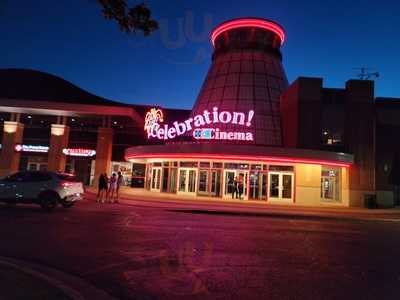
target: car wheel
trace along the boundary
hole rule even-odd
[[[76,202],[68,201],[63,200],[62,202],[61,200],[61,205],[65,208],[69,208],[73,206],[75,203]]]
[[[43,209],[47,211],[52,211],[57,205],[59,200],[59,196],[55,193],[53,192],[46,192],[40,195],[40,204]]]

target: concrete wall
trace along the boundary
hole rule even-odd
[[[295,165],[296,171],[295,173],[296,179],[295,178],[296,185],[295,204],[303,206],[320,206],[320,196],[321,174],[321,165],[299,164]]]
[[[334,206],[349,207],[349,199],[350,195],[349,188],[349,172],[347,168],[341,167],[341,181],[340,202],[333,202],[321,201],[321,172],[322,168],[320,165],[300,164],[296,164],[295,183],[296,181],[295,205],[304,206]]]

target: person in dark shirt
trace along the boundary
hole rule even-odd
[[[233,181],[232,188],[232,199],[236,198],[235,197],[235,195],[237,200],[238,196],[238,180],[236,176],[235,176]]]
[[[106,197],[105,193],[107,192],[107,175],[105,174],[101,174],[99,178],[98,185],[98,191],[97,198],[96,202],[99,202],[104,203],[104,198]]]

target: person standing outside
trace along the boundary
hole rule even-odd
[[[98,202],[104,203],[104,198],[107,197],[107,182],[106,175],[104,174],[100,174],[99,180],[98,183],[98,192],[96,202],[100,203]]]
[[[117,177],[115,173],[114,172],[110,178],[109,182],[108,197],[108,202],[110,203],[114,203],[115,197],[116,199],[117,191]]]
[[[235,176],[233,181],[232,190],[232,199],[236,198],[235,197],[235,194],[237,199],[238,197],[238,183],[237,176]]]
[[[119,190],[120,188],[123,184],[123,177],[121,172],[119,170],[117,180],[116,199],[116,203],[120,202],[119,201]]]
[[[240,175],[239,178],[238,187],[239,199],[242,199],[242,195],[244,190],[244,180],[243,175]]]

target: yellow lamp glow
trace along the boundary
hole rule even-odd
[[[60,136],[64,135],[66,125],[65,127],[65,125],[57,124],[52,124],[51,127],[51,135]]]
[[[4,132],[9,133],[15,133],[17,131],[18,123],[19,122],[11,121],[4,121]]]

